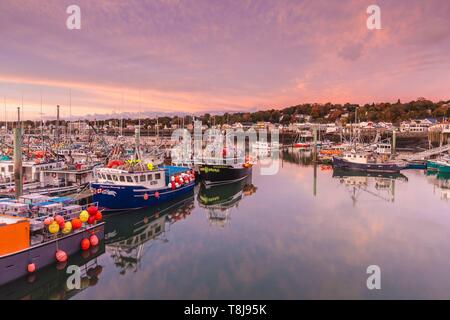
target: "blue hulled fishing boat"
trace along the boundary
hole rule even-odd
[[[105,212],[112,211],[121,211],[149,207],[158,205],[166,201],[169,201],[191,192],[195,184],[195,176],[193,172],[186,167],[166,166],[154,167],[151,165],[144,166],[123,164],[117,163],[117,166],[112,165],[102,168],[98,168],[95,172],[95,182],[91,182],[91,190],[93,194],[93,199]]]

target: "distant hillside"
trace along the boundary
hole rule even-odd
[[[284,108],[280,110],[272,109],[261,111],[229,113],[214,115],[207,113],[200,115],[194,115],[196,119],[206,124],[242,123],[251,122],[255,123],[260,121],[284,124],[309,121],[320,123],[327,123],[339,121],[345,123],[360,121],[382,121],[397,124],[405,120],[431,118],[445,118],[450,117],[450,100],[435,102],[422,98],[403,104],[400,100],[395,103],[376,103],[362,105],[354,104],[334,104],[330,103],[322,104],[301,104]],[[137,124],[139,117],[142,125],[155,125],[157,116],[161,125],[179,124],[192,122],[192,114],[184,113],[155,113],[151,112],[135,113],[127,113],[104,115],[88,115],[85,120],[94,121],[101,125],[112,121],[118,124],[118,119],[123,118],[125,124]],[[28,125],[33,126],[35,122],[27,121]],[[47,120],[46,123],[55,123],[55,120]]]

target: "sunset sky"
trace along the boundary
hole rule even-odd
[[[3,105],[5,97],[8,117],[12,117],[23,96],[25,118],[37,118],[40,111],[40,92],[42,92],[45,117],[54,116],[56,104],[61,105],[64,118],[69,116],[69,91],[72,97],[72,114],[76,116],[125,112],[218,112],[281,108],[295,104],[310,102],[360,103],[385,101],[408,100],[424,97],[435,101],[450,98],[450,0],[398,0],[394,1],[356,0],[310,0],[234,0],[147,0],[108,1],[70,0],[0,0],[0,122],[4,119]],[[382,30],[368,30],[366,26],[366,7],[374,3],[381,7]],[[75,3],[81,7],[81,30],[68,30],[66,26],[66,7]]]

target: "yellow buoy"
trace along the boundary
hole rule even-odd
[[[67,234],[71,232],[72,230],[72,223],[70,222],[66,222],[64,225],[64,227],[62,231],[63,234]]]
[[[86,222],[88,220],[89,216],[88,212],[85,210],[84,210],[80,213],[79,217],[82,222]]]
[[[53,222],[53,223],[49,225],[49,232],[52,234],[54,234],[58,232],[60,228],[58,224],[55,222]]]

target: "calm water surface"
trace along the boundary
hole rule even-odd
[[[368,299],[391,298],[450,298],[450,178],[427,174],[419,170],[408,170],[399,175],[380,177],[371,177],[334,171],[328,166],[311,166],[299,152],[286,153],[278,174],[271,176],[262,176],[257,165],[251,180],[225,187],[205,189],[198,186],[191,196],[157,209],[122,214],[107,217],[106,244],[89,256],[76,257],[85,271],[81,290],[67,291],[64,270],[56,272],[54,266],[44,274],[38,273],[32,283],[22,280],[0,289],[1,296],[10,298],[99,299],[280,299],[345,298]],[[381,267],[381,290],[368,290],[366,286],[366,267],[374,264]]]

